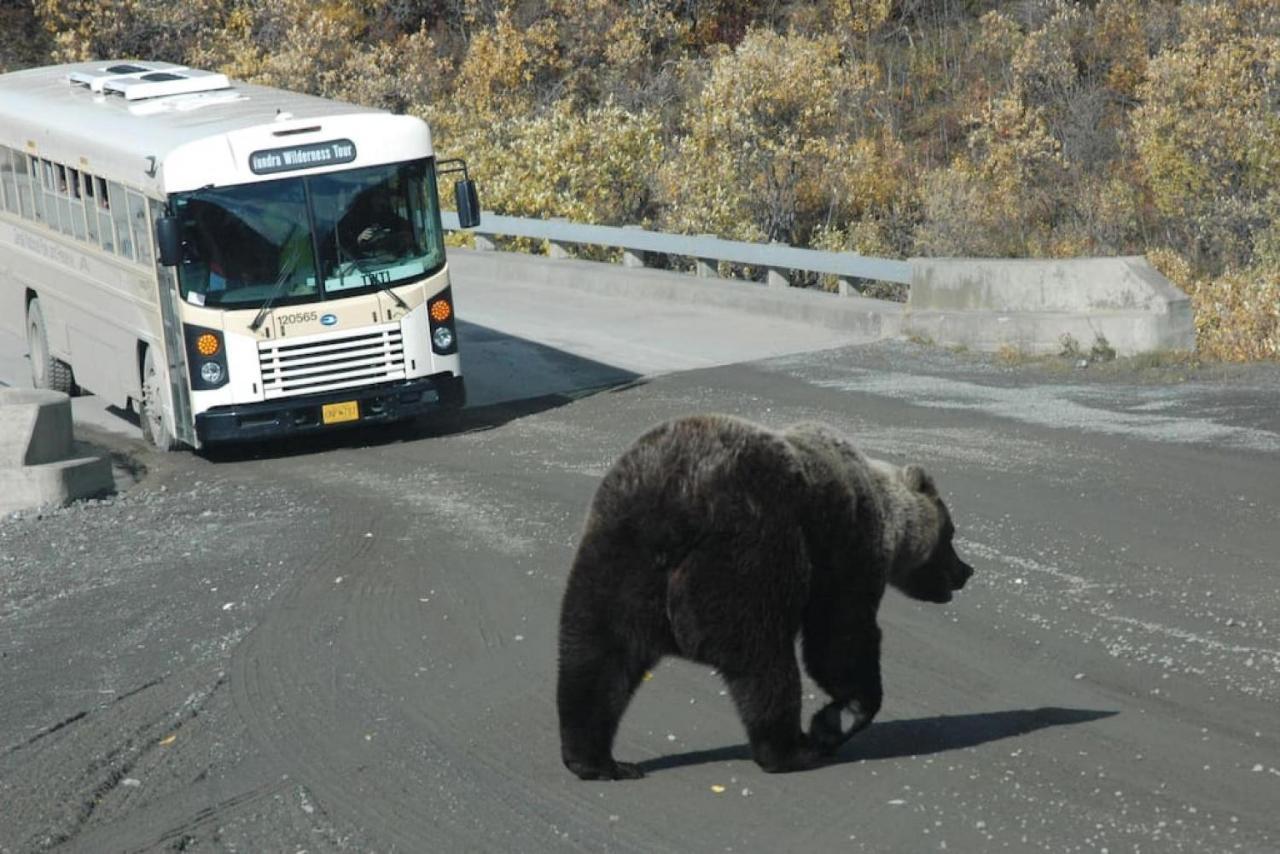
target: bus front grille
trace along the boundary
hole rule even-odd
[[[386,325],[367,328],[356,334],[324,334],[295,339],[278,339],[259,342],[259,356],[264,395],[268,399],[316,393],[406,378],[401,328],[396,323]]]

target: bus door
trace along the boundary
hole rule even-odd
[[[157,258],[158,304],[162,320],[165,357],[162,363],[167,365],[168,383],[172,402],[174,435],[180,441],[196,449],[199,445],[196,434],[190,396],[184,337],[178,300],[179,296],[175,269],[159,263]],[[162,208],[153,201],[151,206],[153,220],[160,215]]]

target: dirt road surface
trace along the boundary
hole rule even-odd
[[[460,415],[408,427],[210,454],[153,454],[130,436],[81,427],[115,452],[132,485],[113,499],[0,519],[0,850],[179,851],[1271,851],[1280,849],[1280,559],[1280,384],[1275,370],[1149,370],[1001,365],[904,343],[855,346],[647,377],[582,369],[568,357],[511,358],[524,345],[500,332],[473,330],[475,375],[520,385],[522,369],[575,377],[520,394],[498,393]],[[765,775],[749,759],[741,727],[719,679],[705,668],[668,660],[642,686],[622,726],[615,753],[647,770],[637,783],[581,783],[560,765],[554,707],[556,611],[586,505],[602,472],[635,435],[664,418],[699,411],[730,412],[774,426],[816,418],[851,432],[869,453],[933,471],[957,521],[959,549],[978,573],[950,606],[923,605],[890,592],[882,609],[886,703],[877,722],[847,745],[832,765],[804,774]],[[806,715],[822,701],[807,682]]]

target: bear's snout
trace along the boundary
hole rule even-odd
[[[952,590],[961,590],[974,572],[974,568],[957,557],[954,562],[951,573]]]

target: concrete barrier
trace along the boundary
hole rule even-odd
[[[910,260],[911,282],[906,305],[880,300],[853,299],[797,288],[771,288],[752,283],[613,264],[494,251],[452,249],[449,257],[456,275],[500,278],[594,293],[706,305],[776,317],[854,332],[871,340],[906,335],[921,336],[942,345],[992,352],[1008,346],[1028,355],[1062,352],[1068,338],[1085,354],[1104,341],[1119,356],[1155,351],[1195,349],[1194,322],[1189,298],[1140,257],[1051,260],[918,258]]]
[[[492,278],[551,286],[588,293],[711,306],[849,331],[873,341],[898,335],[904,305],[886,301],[842,298],[838,295],[796,288],[770,288],[763,284],[715,278],[703,278],[681,273],[582,260],[556,259],[510,252],[449,249],[451,272],[456,277]]]
[[[73,435],[70,401],[67,395],[54,391],[0,388],[0,513],[50,506],[61,506],[77,499],[111,493],[114,487],[110,461],[103,457],[78,457]]]
[[[1120,356],[1163,350],[1193,350],[1196,342],[1190,299],[1141,257],[1053,260],[953,259],[911,259],[912,279],[902,327],[903,334],[924,336],[940,344],[991,352],[1007,346],[1029,354],[1061,352],[1067,335],[1086,353],[1102,338]]]

